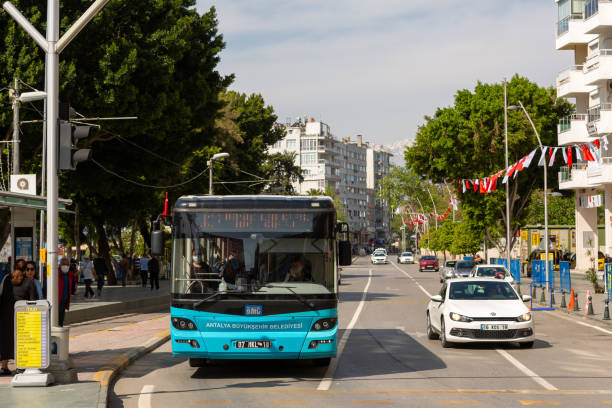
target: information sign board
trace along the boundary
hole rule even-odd
[[[50,361],[50,353],[49,342],[50,338],[49,313],[50,307],[48,301],[44,300],[36,301],[19,301],[15,303],[15,363],[17,368],[48,368]]]

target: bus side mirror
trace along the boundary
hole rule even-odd
[[[162,230],[153,230],[151,233],[151,256],[162,256],[164,251],[164,238]]]
[[[344,240],[346,241],[339,241],[338,246],[338,250],[339,266],[347,266],[351,265],[352,261],[351,245],[350,241]]]

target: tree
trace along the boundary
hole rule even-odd
[[[454,228],[453,239],[452,243],[450,247],[450,252],[456,255],[459,254],[475,254],[480,250],[482,241],[482,231],[478,229],[478,226],[471,225],[465,221],[461,223],[457,223]]]
[[[267,181],[264,191],[268,193],[283,195],[295,195],[294,183],[303,181],[302,169],[295,163],[296,157],[296,153],[292,152],[276,153],[268,156],[262,167],[263,176]]]
[[[503,84],[485,84],[479,82],[473,91],[461,90],[456,93],[453,107],[438,108],[433,117],[425,117],[425,123],[418,130],[414,144],[405,151],[406,166],[436,182],[450,181],[455,182],[462,178],[479,178],[491,175],[504,168],[504,125]],[[508,104],[523,103],[534,121],[544,145],[556,145],[556,131],[558,120],[572,111],[572,104],[562,99],[557,99],[553,88],[543,88],[516,74],[508,84]],[[504,252],[504,246],[499,238],[505,235],[505,192],[500,178],[498,190],[489,194],[481,194],[472,192],[460,193],[463,216],[466,223],[461,229],[465,229],[468,225],[484,235],[488,241]],[[542,183],[542,170],[535,165],[539,157],[538,153],[533,165],[510,181],[510,194],[512,229],[511,237],[516,237],[516,231],[524,223],[532,191]],[[510,111],[508,118],[510,164],[520,159],[538,146],[535,135],[528,120],[521,111]],[[554,171],[548,182],[554,185],[556,176]],[[512,246],[516,238],[512,238]]]
[[[575,225],[575,202],[572,192],[566,196],[559,196],[549,195],[547,200],[548,202],[548,222],[552,225]],[[533,192],[529,205],[527,209],[526,224],[531,225],[544,224],[544,210],[543,191],[538,189]]]
[[[340,198],[336,193],[333,187],[327,186],[325,190],[317,189],[312,189],[308,190],[306,194],[312,196],[328,196],[332,198],[336,212],[336,218],[338,222],[344,222],[346,219],[346,206],[342,202]]]

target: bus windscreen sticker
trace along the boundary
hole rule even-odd
[[[263,314],[263,309],[262,305],[245,305],[245,316],[262,316]]]

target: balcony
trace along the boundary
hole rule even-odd
[[[606,103],[591,107],[588,111],[587,126],[590,137],[598,137],[612,133],[612,103]]]
[[[587,169],[587,175],[589,183],[599,185],[612,183],[612,157],[603,157],[601,163],[593,164],[590,163]]]
[[[559,189],[564,190],[572,189],[589,188],[593,187],[595,185],[590,183],[592,181],[587,178],[587,164],[574,164],[571,168],[567,166],[562,166],[558,172],[559,180]]]
[[[584,81],[583,66],[581,65],[575,65],[567,68],[560,72],[557,77],[557,96],[559,97],[568,98],[575,97],[579,95],[591,92],[595,87],[586,85]]]
[[[596,85],[597,83],[604,82],[612,78],[611,70],[612,68],[612,49],[599,49],[589,56],[586,61],[583,68],[584,76],[584,85]]]
[[[583,13],[575,13],[557,22],[556,37],[556,50],[573,50],[577,44],[587,44],[597,36],[590,34],[585,34],[584,27]]]
[[[559,121],[558,128],[558,141],[559,145],[563,146],[581,143],[586,143],[592,141],[592,139],[589,135],[587,129],[587,122],[588,114],[573,114],[563,118]]]
[[[584,21],[584,32],[587,34],[594,34],[598,35],[603,33],[612,27],[612,0],[586,0],[585,4]]]

